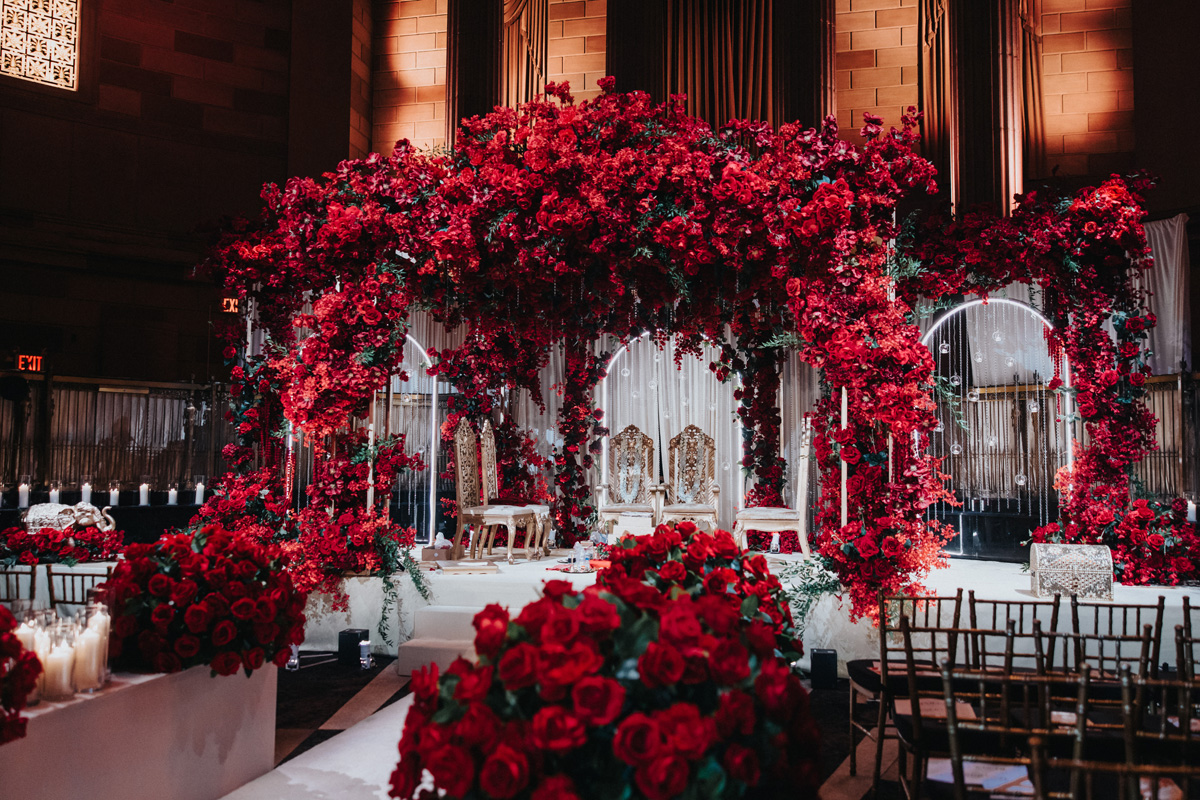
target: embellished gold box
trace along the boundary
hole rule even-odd
[[[1031,549],[1030,569],[1032,577],[1032,590],[1035,596],[1044,597],[1056,594],[1111,600],[1113,596],[1113,566],[1110,548],[1104,545],[1035,543]]]

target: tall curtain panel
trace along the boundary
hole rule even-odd
[[[1157,326],[1150,331],[1149,346],[1153,353],[1149,361],[1154,374],[1173,374],[1180,371],[1181,362],[1186,362],[1189,368],[1194,369],[1191,354],[1191,316],[1188,280],[1190,260],[1186,228],[1189,217],[1185,213],[1172,218],[1146,223],[1145,228],[1154,259],[1154,267],[1146,273],[1140,273],[1150,293],[1149,306],[1158,319]]]
[[[531,100],[544,89],[547,79],[548,45],[548,0],[504,0],[501,54],[500,93],[501,103],[511,108]]]
[[[794,350],[784,363],[778,401],[781,413],[781,449],[787,465],[784,501],[791,507],[805,503],[810,532],[812,528],[811,509],[817,495],[817,475],[816,462],[810,458],[805,461],[801,460],[801,434],[804,415],[813,412],[820,397],[819,371],[803,361]],[[808,475],[808,489],[806,497],[798,497],[797,493],[801,475],[807,470]]]
[[[1042,43],[1041,28],[1041,0],[1020,0],[1022,75],[1022,113],[1025,175],[1034,177],[1044,175],[1046,162]]]
[[[918,28],[921,37],[918,53],[918,67],[922,115],[921,128],[923,155],[938,168],[940,184],[948,190],[951,185],[951,115],[953,107],[950,74],[949,29],[947,18],[947,0],[918,0]]]
[[[772,0],[667,0],[665,62],[666,85],[669,93],[687,93],[687,111],[717,127],[734,118],[743,118],[772,121],[774,109],[772,93]]]

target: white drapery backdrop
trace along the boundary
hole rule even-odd
[[[1193,368],[1191,356],[1191,318],[1188,280],[1190,264],[1186,225],[1189,218],[1185,213],[1168,219],[1146,223],[1145,229],[1154,259],[1154,266],[1146,273],[1139,273],[1145,281],[1143,288],[1150,290],[1149,307],[1158,319],[1157,326],[1150,331],[1148,344],[1152,352],[1149,362],[1154,375],[1174,374],[1179,372],[1181,361]]]

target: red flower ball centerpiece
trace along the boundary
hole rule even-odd
[[[42,563],[62,563],[71,566],[81,563],[113,560],[122,552],[124,544],[124,534],[117,530],[103,530],[95,526],[79,527],[72,526],[65,529],[43,528],[33,531],[27,531],[18,527],[13,527],[0,532],[0,566],[31,565]]]
[[[34,652],[25,649],[15,632],[19,624],[7,608],[0,606],[0,745],[25,736],[27,721],[19,714],[25,707],[28,696],[36,685],[38,675],[42,672],[42,667]]]
[[[106,590],[113,617],[112,652],[137,668],[170,673],[201,664],[209,664],[214,674],[231,675],[243,668],[247,675],[269,662],[284,665],[289,655],[289,645],[303,641],[305,594],[295,589],[278,545],[265,545],[249,536],[232,532],[219,525],[209,525],[193,533],[166,534],[153,544],[132,544],[126,548],[126,559],[118,564]]]
[[[516,617],[494,604],[475,617],[477,664],[460,658],[440,676],[435,666],[413,678],[414,704],[407,717],[391,788],[393,797],[517,798],[569,800],[591,798],[752,798],[814,793],[819,782],[818,735],[808,709],[808,696],[788,666],[797,653],[789,611],[762,556],[745,557],[728,533],[699,534],[690,523],[661,527],[651,536],[625,539],[596,585],[578,592],[566,581],[547,581],[542,598],[526,606]]]

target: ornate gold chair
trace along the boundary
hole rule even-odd
[[[707,522],[713,531],[718,527],[718,512],[719,490],[715,475],[715,444],[713,438],[704,433],[696,425],[689,425],[671,440],[668,447],[667,482],[665,489],[667,502],[661,509],[660,523],[665,524],[673,521],[688,520],[695,522]]]
[[[747,547],[746,532],[752,530],[768,533],[782,532],[790,530],[796,531],[802,553],[806,558],[811,556],[807,535],[805,517],[805,507],[807,499],[808,473],[808,457],[812,434],[811,422],[806,416],[802,424],[800,451],[797,462],[796,500],[793,507],[775,507],[761,506],[743,509],[736,514],[733,535],[743,548]]]
[[[485,537],[491,528],[497,525],[503,525],[510,531],[508,560],[511,564],[513,560],[511,549],[512,535],[517,528],[523,527],[529,532],[538,525],[535,513],[526,507],[503,505],[488,505],[486,497],[481,497],[478,439],[465,418],[460,421],[455,433],[455,453],[456,497],[458,506],[457,527],[452,550],[453,558],[461,558],[463,554],[462,538],[466,527],[474,528],[469,544],[471,558],[479,557]]]
[[[657,469],[654,459],[654,444],[652,439],[633,425],[628,425],[619,433],[610,437],[608,445],[608,483],[596,486],[600,525],[610,532],[622,513],[652,514],[652,524],[657,524],[661,490],[655,481]]]
[[[480,451],[482,456],[484,503],[488,504],[500,496],[495,435],[490,421],[484,420],[480,440]],[[515,507],[532,512],[535,516],[535,525],[526,529],[526,556],[532,560],[548,553],[548,534],[550,514],[550,506],[543,504],[523,504]],[[487,532],[486,548],[489,555],[492,551],[496,525],[490,525]],[[508,545],[508,561],[512,563],[512,549],[515,530],[509,526]]]

